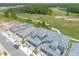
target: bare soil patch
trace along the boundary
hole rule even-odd
[[[6,31],[11,27],[17,25],[19,23],[16,21],[11,20],[13,21],[0,21],[0,31]]]

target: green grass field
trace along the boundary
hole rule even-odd
[[[27,18],[34,19],[42,21],[44,21],[49,24],[53,27],[57,28],[59,30],[64,34],[76,39],[79,39],[79,22],[77,21],[72,21],[71,23],[67,22],[63,19],[58,19],[54,18],[54,16],[50,15],[51,16],[47,15],[46,15],[32,14],[17,14],[20,16]]]

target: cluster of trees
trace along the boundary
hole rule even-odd
[[[47,14],[51,15],[52,11],[53,10],[49,9],[48,5],[42,5],[38,4],[36,5],[32,4],[34,5],[26,5],[22,7],[15,8],[11,8],[6,11],[13,11],[17,13],[25,13],[38,14]]]
[[[33,13],[38,14],[51,14],[52,11],[49,9],[47,5],[30,5],[23,7],[25,8],[25,12],[28,13],[32,13],[35,14]]]
[[[79,13],[79,5],[71,5],[66,7],[68,12],[77,13]]]
[[[4,14],[5,17],[10,18],[16,19],[17,18],[16,13],[12,12],[5,11]]]
[[[67,8],[66,12],[67,11],[68,12],[75,13],[79,13],[79,4],[75,3],[77,4],[73,3],[72,4],[70,3],[66,4],[60,3],[58,4],[49,4],[49,7],[58,7],[63,8]]]

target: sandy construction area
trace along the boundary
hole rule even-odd
[[[0,31],[7,31],[9,28],[18,24],[18,22],[14,21],[0,21]]]

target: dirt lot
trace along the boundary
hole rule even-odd
[[[62,18],[66,20],[75,21],[79,21],[79,17],[74,17],[62,16],[57,16],[54,18]]]
[[[19,23],[15,21],[0,21],[0,31],[6,31],[11,27],[16,25],[17,24]]]

